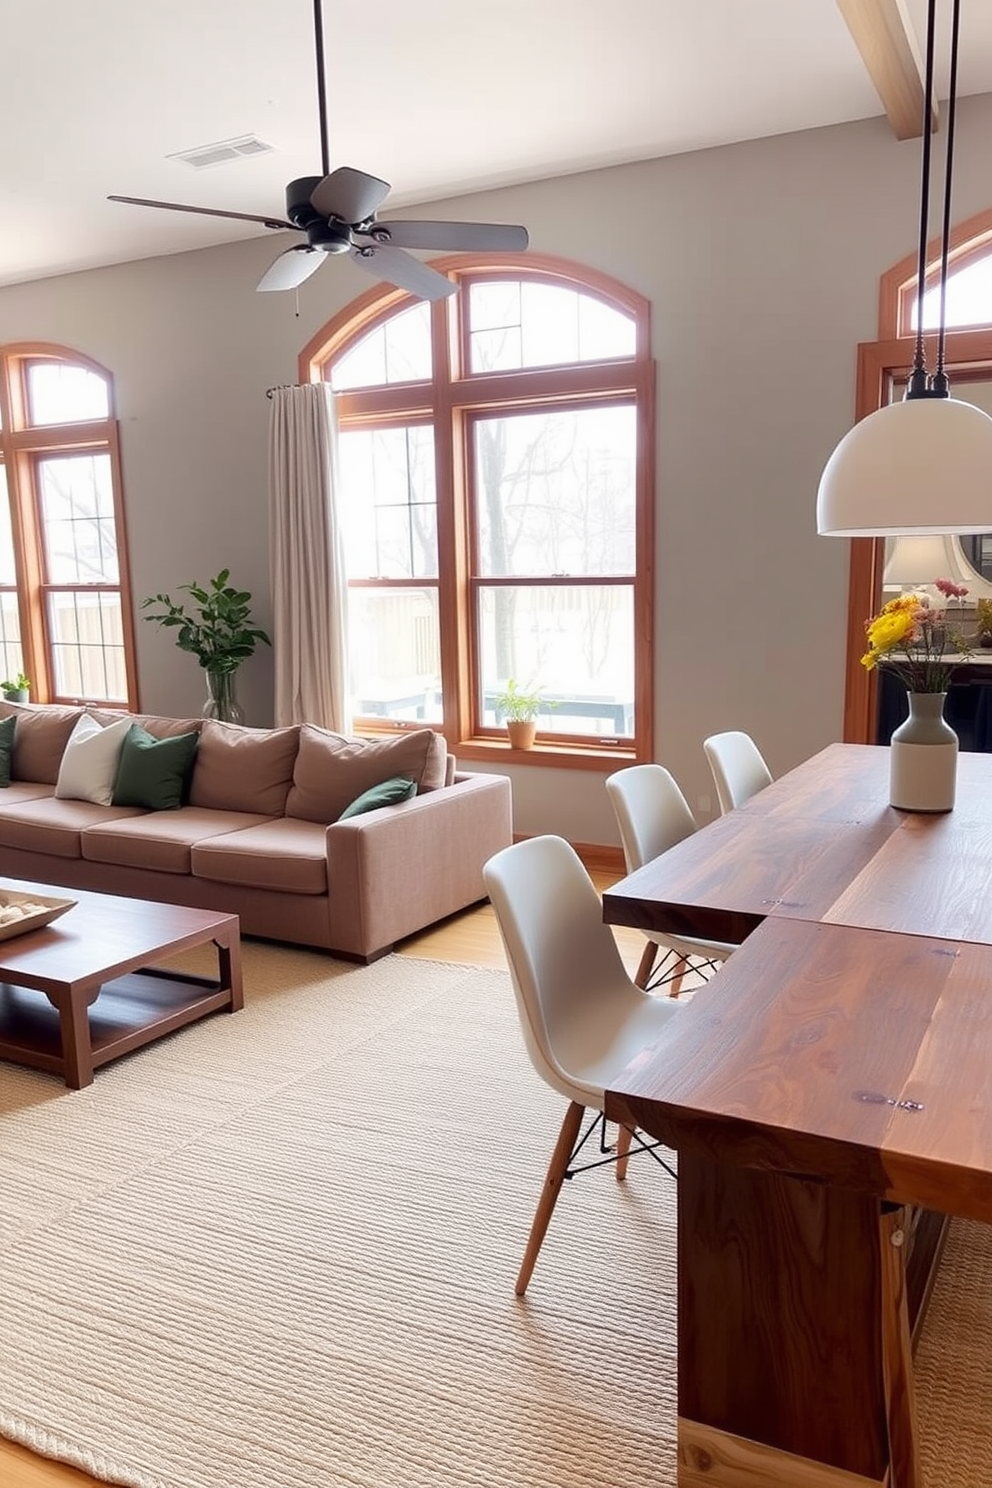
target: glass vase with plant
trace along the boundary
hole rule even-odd
[[[177,630],[176,645],[195,656],[207,676],[208,698],[203,715],[231,722],[244,722],[244,714],[234,695],[233,678],[242,663],[252,656],[259,642],[271,645],[269,636],[252,622],[250,606],[252,595],[229,584],[230,569],[223,569],[204,586],[195,581],[177,587],[179,591],[189,596],[189,603],[178,602],[168,594],[160,593],[142,600],[142,609],[158,608],[142,617],[164,628]]]

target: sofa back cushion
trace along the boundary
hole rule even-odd
[[[189,718],[177,718],[154,715],[134,714],[125,710],[88,706],[86,710],[88,715],[104,726],[125,719],[130,723],[137,723],[156,739],[178,736],[199,732],[203,721],[201,717]]]
[[[83,709],[76,707],[49,705],[22,705],[0,702],[0,718],[14,716],[16,720],[11,763],[11,779],[55,785],[66,744]]]
[[[195,807],[223,810],[246,811],[269,816],[283,815],[292,782],[300,735],[299,726],[267,730],[231,725],[208,719],[204,721],[190,791],[190,804]]]
[[[310,725],[302,725],[292,787],[286,800],[285,815],[329,824],[338,820],[344,810],[365,791],[401,774],[414,781],[418,793],[443,787],[447,749],[443,737],[426,728],[380,739],[351,739]]]

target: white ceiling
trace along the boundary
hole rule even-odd
[[[387,210],[491,187],[877,115],[882,109],[834,0],[399,0],[323,0],[332,165],[351,164],[393,182]],[[108,203],[112,192],[281,216],[285,184],[293,177],[321,174],[310,0],[0,0],[4,62],[0,112],[0,284],[265,234],[263,227]],[[992,92],[992,7],[987,0],[963,0],[959,93]],[[274,146],[273,153],[198,170],[168,157],[179,151],[250,134]],[[926,0],[906,0],[922,51]]]

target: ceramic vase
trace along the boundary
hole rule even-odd
[[[958,747],[958,736],[942,716],[946,693],[910,693],[908,694],[909,716],[892,734],[890,749],[890,805],[906,811],[939,813],[952,810],[955,800]]]
[[[203,717],[234,724],[245,724],[245,714],[237,699],[236,692],[236,672],[217,672],[205,671],[208,695],[207,700],[202,710]]]

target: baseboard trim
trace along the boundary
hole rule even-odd
[[[618,846],[572,842],[572,846],[588,871],[615,874],[620,877],[626,872],[622,849]],[[520,834],[514,833],[514,841],[522,841],[535,834]]]

